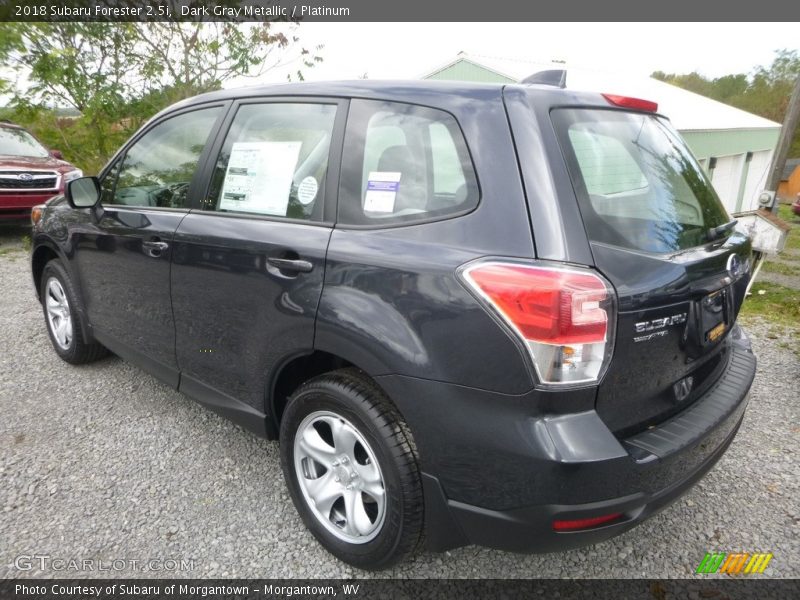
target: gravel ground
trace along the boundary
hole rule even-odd
[[[46,577],[82,575],[53,569],[21,571],[13,566],[18,555],[48,555],[52,558],[143,561],[149,558],[194,560],[194,569],[180,573],[142,572],[125,563],[123,570],[104,574],[139,577],[174,575],[201,577],[331,577],[366,576],[326,554],[304,528],[291,503],[281,474],[277,444],[254,437],[115,357],[79,369],[61,362],[51,348],[29,278],[28,255],[16,240],[21,232],[7,229],[0,234],[0,407],[0,577]],[[425,578],[434,577],[622,577],[690,577],[706,551],[771,551],[775,555],[764,576],[800,578],[800,489],[798,357],[779,347],[780,339],[768,339],[766,324],[753,321],[749,329],[760,363],[747,416],[734,444],[713,471],[683,498],[639,527],[611,541],[580,550],[548,555],[518,555],[468,546],[442,555],[426,553],[380,576]]]

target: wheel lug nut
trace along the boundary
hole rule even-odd
[[[340,482],[340,477],[338,476],[335,477],[335,482]]]
[[[343,457],[341,461],[343,465],[348,463],[348,459],[347,457]]]
[[[357,478],[358,476],[358,475],[355,471],[351,471],[350,473],[350,477],[353,478]]]
[[[346,487],[347,490],[352,490],[353,488],[354,487],[350,484],[349,483]]]
[[[335,467],[339,466],[339,462],[338,460],[334,460],[332,464],[333,467]]]

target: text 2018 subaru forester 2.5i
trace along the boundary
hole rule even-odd
[[[517,551],[552,551],[593,543],[626,531],[689,489],[724,454],[742,420],[757,361],[736,321],[750,275],[750,242],[737,232],[706,177],[678,135],[649,101],[536,84],[490,85],[426,82],[358,82],[282,85],[216,92],[182,102],[157,115],[120,150],[98,177],[71,181],[64,197],[51,201],[34,227],[31,269],[55,352],[71,364],[91,361],[109,350],[260,435],[279,440],[286,483],[304,523],[332,554],[360,568],[385,568],[422,545],[437,551],[471,543]]]

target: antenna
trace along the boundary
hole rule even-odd
[[[538,84],[558,87],[562,89],[566,87],[566,79],[567,71],[559,69],[541,71],[533,74],[532,74],[522,80],[521,83],[526,84]]]

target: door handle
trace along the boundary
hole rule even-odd
[[[142,247],[146,255],[151,256],[149,257],[157,258],[161,256],[162,252],[166,251],[169,247],[169,243],[157,240],[152,241],[142,241]]]
[[[313,264],[307,260],[299,259],[278,258],[274,257],[267,257],[267,263],[281,271],[285,271],[305,273],[313,271]]]

